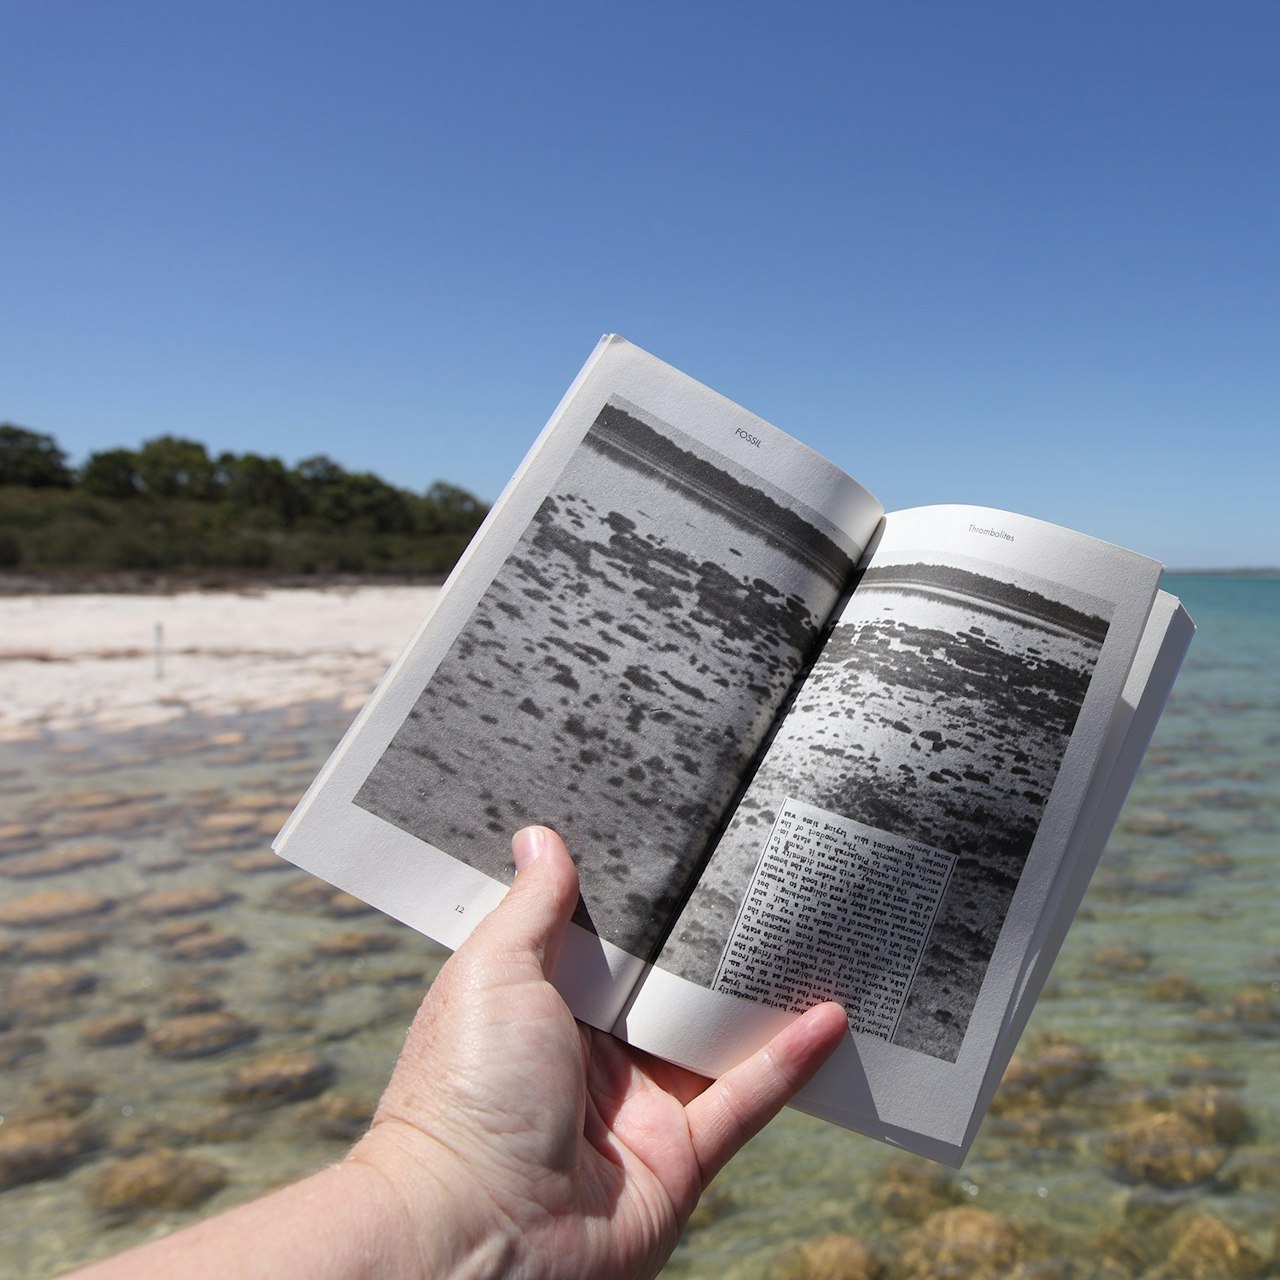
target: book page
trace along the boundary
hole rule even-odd
[[[577,973],[629,972],[627,958],[649,959],[761,741],[817,640],[881,511],[864,489],[803,445],[618,338],[604,342],[447,585],[435,615],[376,695],[280,845],[283,854],[454,946],[511,878],[509,834],[532,821],[558,829],[580,865],[582,953],[567,966]],[[355,846],[345,855],[328,852],[346,840]],[[575,1004],[587,1020],[605,1015]]]
[[[712,989],[798,1013],[821,997],[844,1003],[855,1029],[895,1041],[958,860],[956,853],[859,822],[788,796],[783,799],[711,985]]]
[[[884,1076],[869,1104],[882,1123],[914,1125],[887,1100],[946,1098],[946,1142],[959,1141],[1017,984],[1017,977],[1089,787],[1159,580],[1159,566],[1144,558],[1032,519],[948,506],[891,514],[863,565],[858,583],[773,739],[657,963],[657,972],[739,1002],[791,1014],[825,997],[846,1004],[860,1077],[873,1061]],[[628,1035],[646,1011],[628,1010]],[[665,975],[653,988],[672,993]]]

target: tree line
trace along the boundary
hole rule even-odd
[[[75,468],[52,436],[10,424],[0,424],[0,568],[166,571],[236,570],[278,574],[442,574],[450,569],[487,513],[487,507],[464,489],[439,481],[420,494],[391,485],[370,472],[350,472],[324,454],[310,457],[289,468],[277,457],[226,452],[213,455],[199,442],[170,435],[150,439],[136,449],[115,448],[93,453]]]

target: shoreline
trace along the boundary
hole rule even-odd
[[[198,570],[174,571],[45,567],[38,570],[0,569],[0,599],[32,595],[77,595],[88,594],[166,596],[194,592],[256,594],[269,590],[347,590],[366,587],[441,587],[447,575],[299,574],[273,574],[241,569],[212,567]]]
[[[0,594],[0,741],[27,741],[66,731],[125,730],[196,714],[225,716],[319,700],[336,700],[357,711],[432,608],[440,588],[434,584],[328,584],[300,586],[264,586],[235,590],[203,590],[188,586],[170,593],[108,592]]]

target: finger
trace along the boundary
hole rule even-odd
[[[480,925],[474,936],[480,943],[508,954],[534,955],[545,976],[550,975],[578,898],[578,879],[577,870],[559,836],[548,828],[535,826],[523,829],[514,836],[512,843],[517,872],[512,886],[503,900]]]
[[[719,1078],[686,1106],[687,1121],[705,1186],[744,1143],[761,1130],[829,1058],[848,1033],[848,1018],[840,1005],[829,1001],[810,1009],[749,1058]]]

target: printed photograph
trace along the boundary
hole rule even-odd
[[[840,534],[813,512],[696,440],[624,403],[612,400],[599,415],[387,749],[355,796],[357,805],[499,880],[511,880],[509,835],[531,822],[559,830],[581,869],[582,898],[577,920],[633,955],[651,959],[735,791],[800,669],[811,657],[854,564]]]
[[[903,563],[865,571],[767,752],[658,962],[662,968],[711,987],[742,899],[782,803],[788,796],[958,856],[892,1042],[954,1062],[990,959],[1089,686],[1111,617],[1107,603],[1027,576],[1011,583],[980,562],[957,558],[952,563]]]

